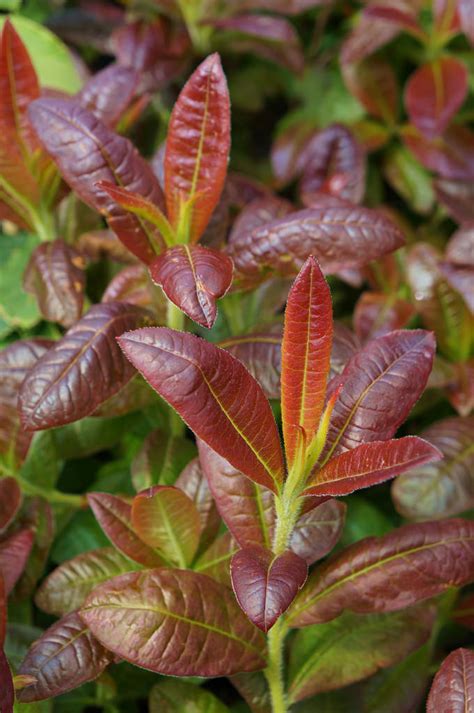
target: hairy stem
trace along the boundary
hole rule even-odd
[[[274,625],[268,634],[268,665],[264,672],[267,680],[270,692],[273,713],[288,713],[288,706],[283,677],[283,660],[284,642],[286,634],[286,626],[284,621],[281,617]]]

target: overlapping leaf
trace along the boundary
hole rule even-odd
[[[139,80],[139,74],[131,68],[113,63],[95,74],[83,87],[76,97],[82,106],[93,113],[96,117],[104,122],[107,126],[114,127],[127,109],[135,94]]]
[[[198,511],[201,525],[201,533],[199,543],[199,550],[205,549],[215,538],[219,530],[221,522],[217,508],[206,478],[203,472],[199,458],[193,458],[186,466],[180,474],[175,484],[177,488],[180,488],[193,502]]]
[[[8,596],[19,579],[25,567],[33,545],[34,539],[34,534],[31,529],[25,528],[15,532],[5,539],[0,542],[0,575],[3,579],[6,595]]]
[[[263,636],[248,620],[238,607],[233,594],[228,588],[201,574],[184,570],[161,569],[122,575],[97,588],[86,601],[80,613],[83,619],[102,644],[119,656],[130,662],[158,673],[170,675],[218,676],[259,669],[265,666],[265,641]]]
[[[13,709],[15,700],[15,694],[11,671],[5,654],[2,648],[0,648],[0,685],[2,693],[2,713],[13,713]]]
[[[378,292],[365,292],[360,297],[355,307],[354,314],[354,327],[357,334],[362,340],[370,340],[406,326],[415,313],[415,309],[408,301]]]
[[[215,540],[205,551],[199,558],[193,567],[195,571],[208,576],[231,589],[230,569],[230,565],[233,555],[239,551],[239,545],[228,530],[215,539]]]
[[[195,446],[190,440],[167,433],[158,429],[149,433],[135,457],[132,463],[132,481],[137,492],[155,485],[173,485],[181,471],[185,466],[196,454]]]
[[[276,491],[283,478],[284,468],[279,436],[270,406],[260,387],[243,365],[227,352],[190,334],[185,334],[165,328],[149,328],[127,333],[120,338],[119,342],[124,352],[155,390],[178,411],[190,428],[204,441],[248,477]],[[244,401],[237,400],[237,394],[246,394]]]
[[[451,713],[464,713],[469,712],[474,696],[474,652],[465,648],[459,648],[452,652],[444,661],[435,677],[427,702],[427,713],[438,713],[445,710]]]
[[[423,166],[436,173],[442,178],[457,181],[472,181],[474,174],[473,162],[474,154],[474,133],[467,126],[452,124],[443,134],[432,139],[427,138],[414,127],[410,125],[402,128],[401,134],[406,144]]]
[[[16,480],[12,477],[2,477],[0,480],[0,531],[5,530],[14,518],[21,504],[22,496],[20,488]]]
[[[380,538],[367,538],[351,546],[325,563],[311,574],[304,589],[295,602],[289,614],[289,621],[292,626],[300,627],[331,620],[347,609],[357,613],[371,613],[396,611],[438,594],[453,586],[461,586],[474,580],[474,524],[468,520],[453,519],[404,526]]]
[[[355,64],[345,64],[342,68],[345,81],[352,94],[364,105],[368,113],[389,123],[396,119],[398,111],[398,88],[397,79],[390,64],[379,59],[371,58]]]
[[[91,414],[101,403],[114,394],[133,376],[134,370],[121,353],[114,338],[126,330],[147,322],[148,314],[139,307],[124,303],[96,304],[39,360],[23,382],[20,393],[20,409],[23,426],[29,430],[38,430],[71,422]]]
[[[346,504],[330,499],[319,504],[308,511],[303,513],[297,521],[290,538],[290,548],[310,565],[330,552],[337,543],[342,533],[345,521]]]
[[[260,384],[267,398],[276,399],[280,398],[281,349],[281,328],[274,330],[230,337],[223,341],[218,345],[227,350],[247,366],[250,372]]]

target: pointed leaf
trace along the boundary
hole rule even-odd
[[[225,351],[191,334],[185,334],[165,328],[150,328],[126,333],[119,340],[120,345],[127,356],[156,391],[177,410],[188,425],[198,436],[247,476],[274,491],[278,489],[284,474],[283,458],[277,429],[269,404],[260,387],[243,365]],[[246,395],[245,401],[237,401],[236,397],[238,393]]]
[[[162,287],[167,297],[192,319],[200,325],[208,328],[212,327],[217,316],[216,299],[223,296],[231,285],[233,269],[232,260],[226,255],[215,250],[196,245],[190,246],[184,245],[169,248],[153,261],[150,266],[150,273],[153,280]]]
[[[132,560],[146,567],[155,567],[163,565],[163,560],[157,552],[142,541],[134,531],[131,515],[131,506],[118,496],[106,493],[89,493],[87,496],[88,502],[98,522],[113,545],[120,551]]]
[[[220,516],[206,478],[204,474],[200,463],[199,458],[193,458],[182,471],[175,483],[175,486],[184,492],[193,502],[198,511],[201,525],[201,533],[199,543],[199,551],[201,551],[209,546],[214,540],[219,530],[221,522]]]
[[[432,334],[422,330],[392,332],[371,342],[351,358],[340,377],[342,389],[333,409],[323,464],[336,455],[368,441],[387,440],[392,437],[424,390],[432,365],[435,348],[435,342]]]
[[[231,564],[231,576],[233,589],[240,606],[252,622],[264,632],[268,631],[288,608],[294,599],[299,589],[303,587],[307,577],[307,566],[306,562],[289,550],[277,556],[269,550],[259,547],[248,547],[239,551],[233,556]]]
[[[308,627],[298,632],[293,642],[289,670],[289,692],[291,700],[295,702],[325,691],[337,689],[368,677],[380,669],[386,668],[404,659],[409,653],[423,644],[428,638],[435,619],[434,607],[422,605],[397,613],[358,615],[347,612],[331,622]]]
[[[227,530],[215,540],[199,558],[193,567],[195,571],[208,576],[231,589],[230,566],[231,560],[235,553],[239,551],[239,545]]]
[[[70,613],[81,606],[86,598],[95,587],[114,577],[138,568],[132,561],[124,557],[115,549],[109,547],[83,553],[65,562],[55,569],[42,583],[35,596],[35,601],[38,607],[47,613],[59,616]]]
[[[469,713],[474,699],[474,652],[464,648],[459,648],[452,652],[444,661],[435,677],[427,702],[427,713],[439,713],[444,710],[450,713]]]
[[[43,98],[34,102],[29,109],[29,116],[43,144],[58,166],[65,180],[83,201],[106,216],[110,226],[130,251],[145,263],[149,263],[155,255],[154,245],[162,245],[158,231],[141,219],[123,210],[104,191],[97,188],[95,184],[102,180],[121,186],[140,194],[158,206],[163,206],[163,196],[159,184],[147,162],[142,158],[129,140],[116,134],[108,128],[90,112],[72,100]]]
[[[12,534],[6,539],[0,542],[0,574],[3,578],[6,595],[10,594],[21,575],[25,567],[33,545],[34,539],[34,534],[32,530],[25,528]]]
[[[19,670],[19,674],[33,676],[37,682],[17,692],[18,700],[23,703],[45,700],[66,692],[98,677],[113,658],[92,635],[77,613],[74,612],[65,616],[50,627],[33,645],[27,654]]]
[[[468,91],[468,72],[464,63],[452,57],[442,57],[419,68],[411,75],[406,88],[405,102],[410,120],[428,139],[443,133],[463,103]]]
[[[17,340],[0,351],[0,395],[1,401],[16,407],[18,398],[18,391],[27,374],[34,366],[39,358],[43,356],[54,343],[53,341],[41,338],[33,338],[31,339]]]
[[[265,666],[264,652],[265,642],[263,635],[251,624],[240,610],[231,591],[208,577],[191,571],[163,569],[122,575],[97,588],[86,601],[81,611],[81,616],[102,644],[125,660],[158,673],[185,676],[218,676],[259,669]]]
[[[412,469],[396,480],[392,488],[392,496],[397,510],[405,517],[412,519],[440,518],[464,512],[474,506],[474,446],[472,436],[474,429],[474,417],[453,417],[436,422],[423,432],[423,437],[443,454],[443,461]]]
[[[244,275],[246,279],[259,282],[267,269],[284,276],[290,276],[296,274],[310,255],[316,257],[324,273],[333,273],[345,268],[349,268],[365,264],[400,247],[404,241],[403,235],[395,225],[381,213],[365,208],[350,205],[331,196],[325,199],[323,195],[319,207],[295,212],[285,218],[273,221],[247,234],[239,236],[229,242],[229,254],[233,259],[236,270]]]
[[[131,514],[132,526],[139,537],[148,545],[162,552],[166,559],[179,567],[184,568],[190,564],[196,552],[199,542],[201,528],[199,514],[193,502],[187,495],[177,488],[170,486],[154,486],[138,494],[133,500]]]
[[[285,316],[285,324],[282,349],[281,400],[283,431],[288,470],[293,467],[298,449],[298,445],[302,432],[308,445],[316,432],[324,406],[327,377],[329,372],[332,341],[332,305],[330,291],[315,259],[310,257],[302,268],[289,293]]]
[[[180,222],[182,207],[186,201],[193,201],[186,242],[196,242],[202,234],[219,199],[225,181],[230,143],[230,106],[227,85],[218,54],[212,54],[201,63],[184,86],[173,109],[169,123],[165,157],[165,191],[168,216],[173,227],[177,228]]]
[[[36,297],[42,316],[49,321],[57,322],[65,327],[71,327],[81,316],[84,298],[85,282],[85,261],[81,254],[62,240],[58,239],[53,242],[43,243],[34,250],[24,274],[24,289]]]
[[[386,481],[410,469],[423,464],[441,459],[443,455],[436,447],[418,437],[409,436],[398,440],[379,441],[363,444],[352,450],[347,451],[329,461],[322,469],[315,472],[308,483],[308,487],[304,490],[304,495],[325,496],[343,496],[362,488],[370,487]]]
[[[101,302],[125,302],[147,308],[153,308],[151,304],[152,298],[157,293],[152,293],[152,287],[147,270],[143,264],[136,264],[124,268],[114,276],[108,285],[102,296]],[[165,312],[163,309],[163,317]]]
[[[104,122],[107,126],[114,127],[125,112],[132,100],[139,84],[139,76],[137,72],[128,67],[113,63],[95,74],[89,79],[76,96],[82,106],[93,113],[96,117]]]
[[[340,538],[344,526],[346,507],[344,503],[330,499],[300,516],[290,537],[290,548],[309,565],[322,558],[332,550]]]
[[[247,367],[249,371],[261,386],[268,399],[280,399],[281,348],[281,329],[277,332],[271,332],[253,333],[231,337],[219,343],[219,346],[227,350]]]
[[[20,488],[14,477],[2,477],[0,480],[0,531],[5,530],[13,520],[21,504],[22,496]]]
[[[185,681],[167,679],[162,681],[154,686],[151,690],[149,698],[149,713],[197,713],[229,713],[229,709],[217,698],[211,692]]]
[[[379,538],[370,537],[356,543],[329,560],[311,574],[304,590],[298,598],[289,614],[289,620],[292,626],[300,627],[331,620],[347,609],[357,613],[384,612],[395,611],[441,593],[450,587],[463,585],[474,580],[474,523],[466,520],[453,519],[404,526]]]
[[[121,352],[114,338],[125,330],[147,322],[149,314],[137,306],[124,303],[95,304],[36,364],[22,384],[19,400],[23,427],[29,430],[39,430],[72,422],[91,414],[101,403],[114,394],[132,378],[134,371]]]

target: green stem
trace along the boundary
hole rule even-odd
[[[68,505],[72,507],[79,508],[84,507],[87,503],[86,497],[81,495],[76,495],[67,493],[63,493],[54,489],[46,489],[32,483],[19,475],[15,475],[16,479],[24,494],[31,496],[41,496],[49,502],[52,503]]]
[[[284,642],[286,634],[286,625],[284,619],[280,618],[274,625],[268,634],[268,665],[264,672],[269,687],[272,705],[272,713],[288,713],[288,703],[283,678],[283,660]]]

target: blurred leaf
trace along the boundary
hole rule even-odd
[[[26,293],[22,287],[21,278],[28,262],[31,254],[38,243],[36,236],[18,232],[16,235],[0,235],[0,263],[2,267],[2,278],[0,282],[0,315],[9,325],[17,327],[28,328],[36,324],[41,317],[34,297]]]

